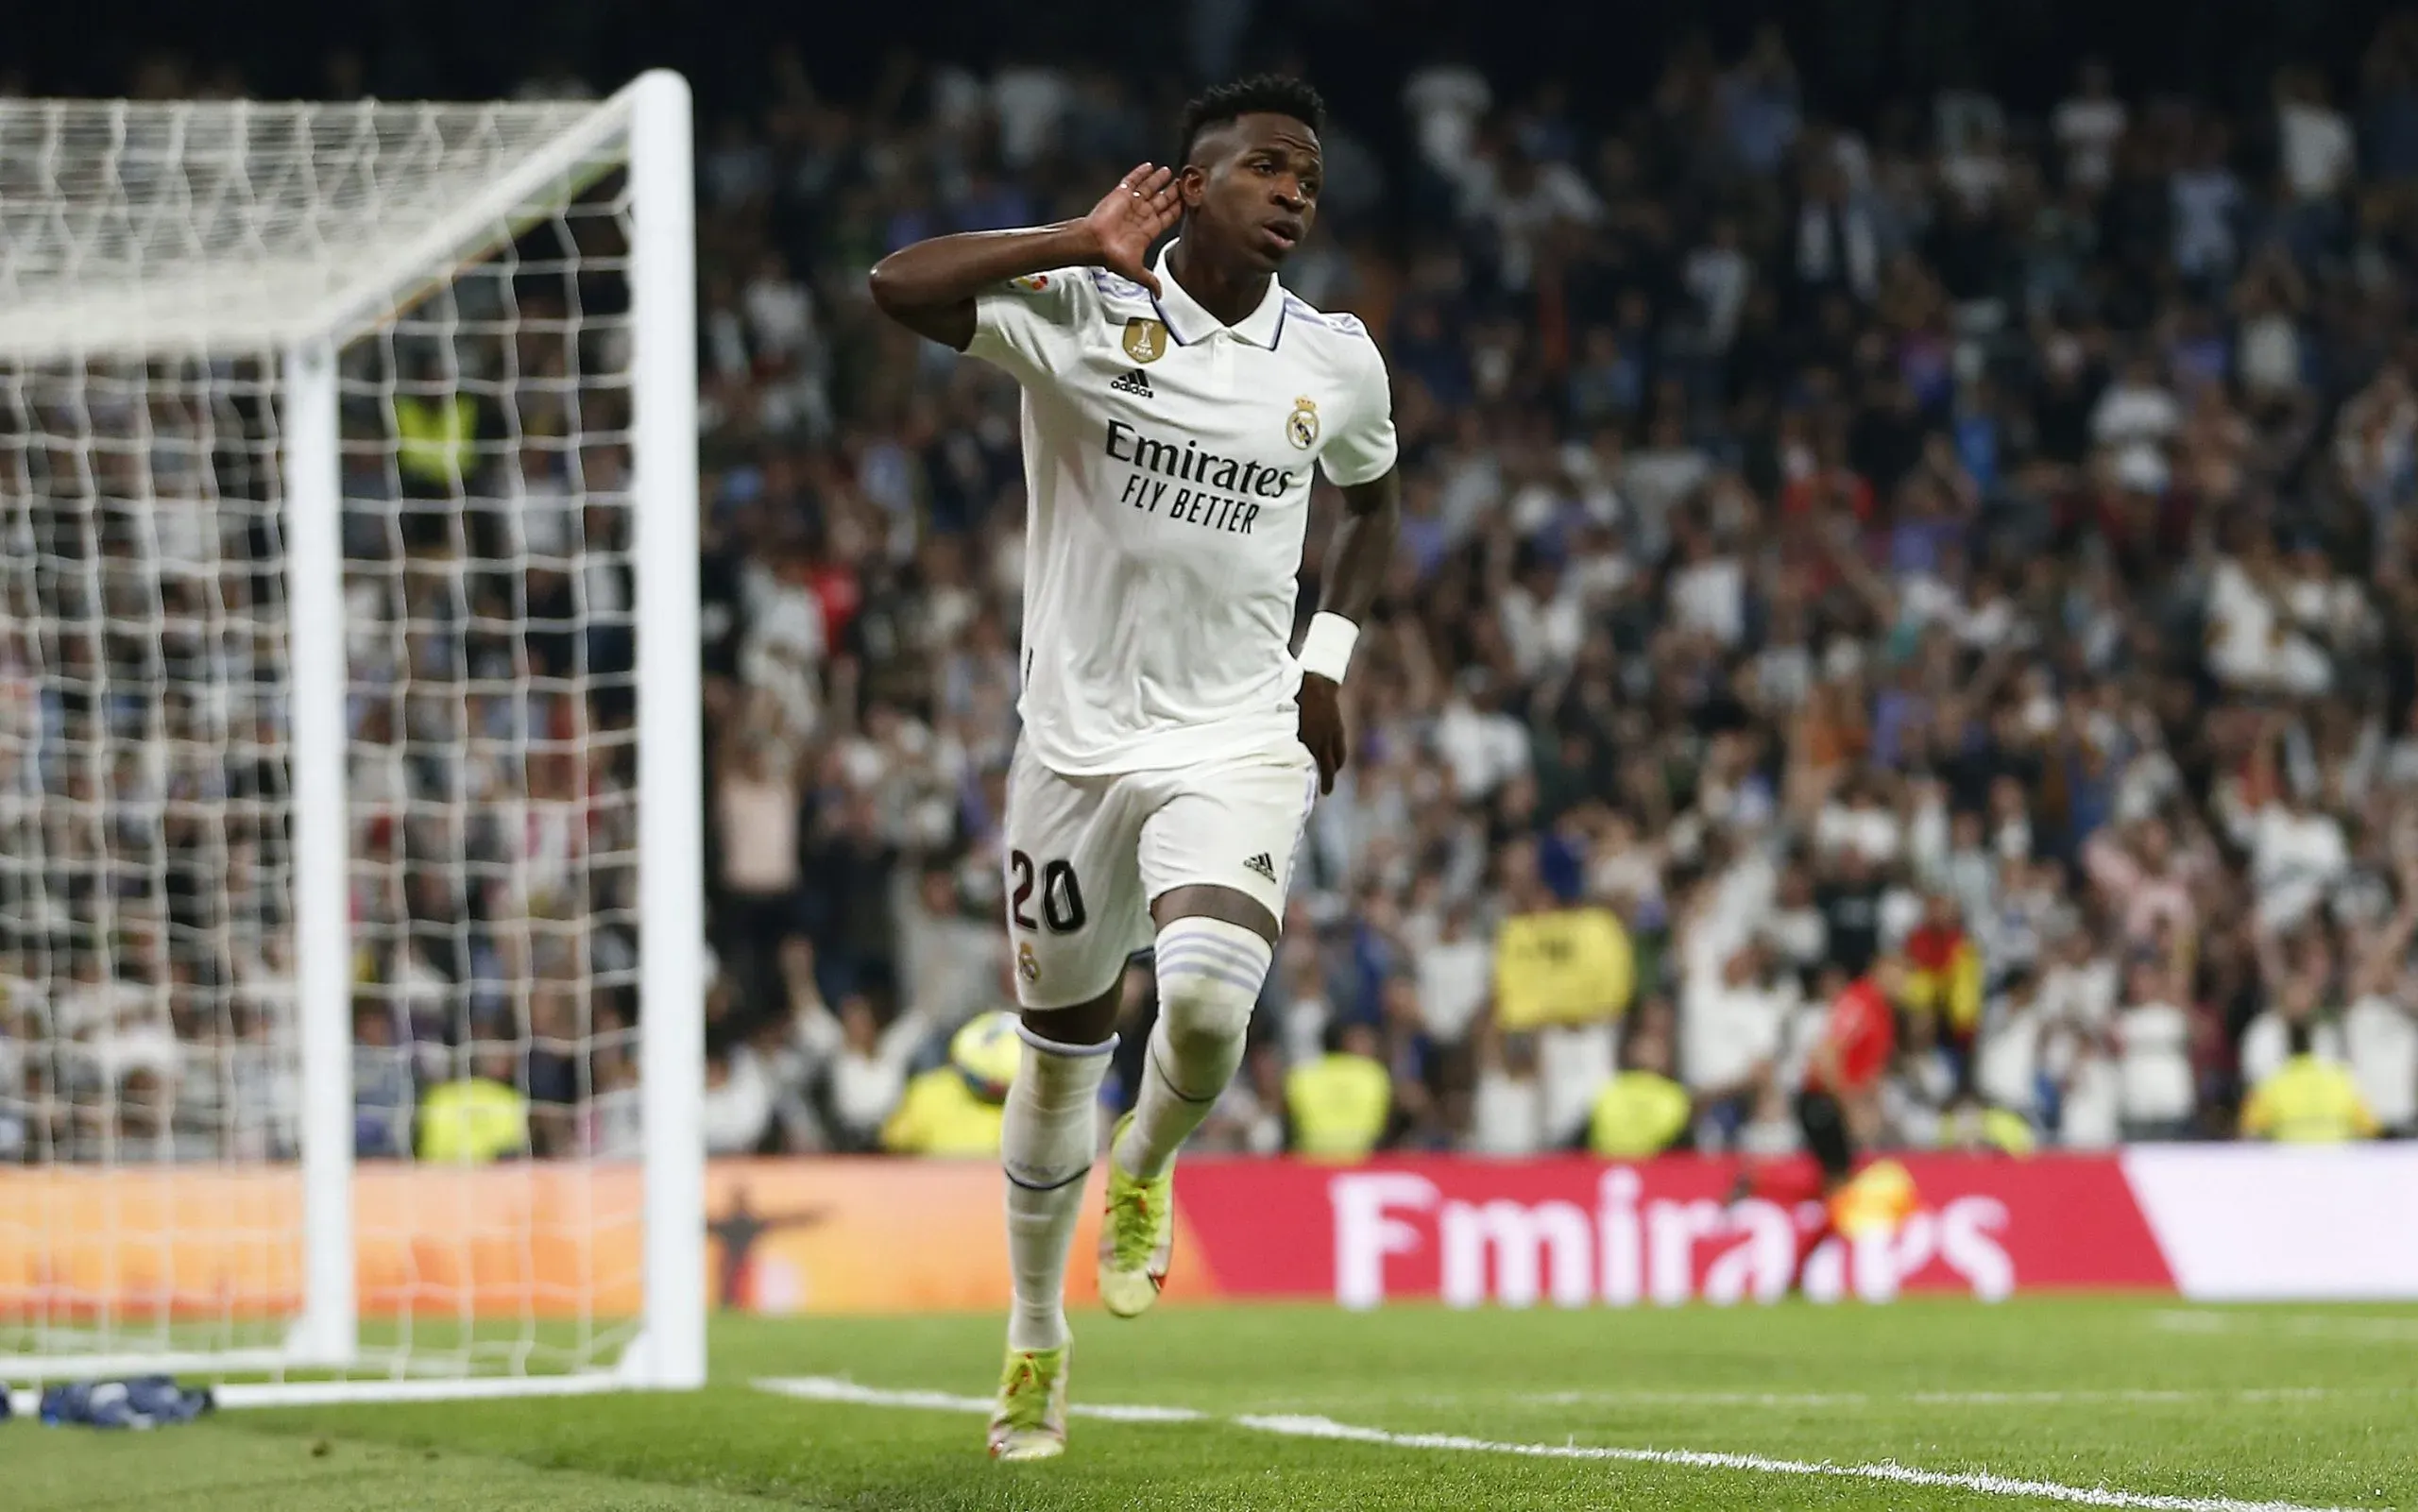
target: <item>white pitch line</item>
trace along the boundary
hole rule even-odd
[[[1614,1390],[1561,1390],[1549,1392],[1518,1394],[1509,1400],[1525,1405],[1570,1406],[1856,1407],[1869,1405],[1873,1399],[1865,1393],[1769,1393],[1762,1392]],[[1472,1404],[1466,1396],[1435,1396],[1418,1398],[1421,1405],[1460,1407]]]
[[[756,1389],[802,1400],[846,1404],[988,1414],[994,1405],[990,1399],[915,1390],[888,1390],[867,1387],[837,1377],[761,1378],[751,1383]],[[1208,1420],[1207,1415],[1190,1408],[1136,1404],[1103,1404],[1073,1403],[1069,1409],[1072,1415],[1110,1421],[1159,1423],[1191,1423]]]
[[[1145,1421],[1210,1423],[1280,1436],[1377,1445],[1392,1448],[1579,1461],[1634,1463],[1796,1476],[1850,1479],[2144,1512],[2343,1512],[2284,1502],[2150,1494],[2011,1477],[1984,1471],[1958,1472],[1929,1470],[1890,1461],[1858,1464],[1802,1461],[1728,1453],[1488,1440],[1457,1435],[1405,1434],[1302,1415],[1246,1415],[1221,1419],[1188,1409],[1161,1407],[1128,1408],[1071,1406],[1076,1415]],[[986,1399],[869,1387],[838,1377],[758,1379],[753,1385],[759,1390],[814,1402],[882,1408],[915,1408],[987,1415],[993,1403]]]
[[[2316,1314],[2234,1313],[2204,1310],[2162,1310],[2150,1315],[2153,1325],[2167,1332],[2207,1334],[2250,1331],[2278,1333],[2290,1336],[2321,1338],[2356,1342],[2418,1343],[2418,1319]]]
[[[2401,1395],[2412,1389],[2395,1386],[2352,1387],[2303,1386],[2212,1390],[2139,1388],[2013,1391],[1923,1391],[1896,1394],[1617,1390],[1569,1390],[1518,1395],[1511,1400],[1532,1405],[1762,1407],[1771,1408],[1860,1408],[1877,1404],[1991,1407],[2113,1404],[2158,1405],[2218,1402],[2246,1404],[2324,1400],[2345,1396]],[[1463,1397],[1419,1398],[1422,1405],[1466,1406]]]
[[[1908,1394],[1902,1400],[1916,1404],[1964,1406],[2001,1406],[2096,1404],[2171,1404],[2217,1402],[2244,1404],[2319,1401],[2352,1395],[2399,1395],[2404,1388],[2388,1386],[2369,1387],[2298,1386],[2217,1390],[2143,1388],[1976,1392],[1920,1392]]]

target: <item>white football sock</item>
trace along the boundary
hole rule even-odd
[[[1026,1046],[1004,1109],[1001,1151],[1006,1180],[1006,1213],[1014,1300],[1008,1334],[1012,1350],[1047,1350],[1063,1346],[1069,1336],[1063,1305],[1064,1276],[1098,1140],[1097,1102],[1116,1038],[1093,1045],[1065,1045],[1044,1039],[1018,1027]]]
[[[1120,1170],[1150,1180],[1164,1173],[1185,1139],[1206,1117],[1231,1079],[1244,1053],[1250,1018],[1271,962],[1271,946],[1253,930],[1217,919],[1187,917],[1175,920],[1158,934],[1155,954],[1160,1012],[1150,1037],[1132,1123],[1112,1154]]]

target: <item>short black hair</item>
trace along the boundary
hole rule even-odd
[[[1326,107],[1321,95],[1306,82],[1287,76],[1264,74],[1212,87],[1189,102],[1183,111],[1177,166],[1189,162],[1194,144],[1202,132],[1252,113],[1280,114],[1301,121],[1316,132],[1323,130]]]

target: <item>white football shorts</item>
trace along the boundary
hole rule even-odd
[[[1282,747],[1186,767],[1114,775],[1070,776],[1049,771],[1020,741],[1009,775],[1005,826],[1008,916],[1020,1005],[1032,1011],[1072,1007],[1092,1001],[1115,984],[1128,958],[1153,943],[1149,902],[1175,888],[1204,883],[1233,888],[1257,900],[1281,922],[1298,844],[1319,788],[1315,758],[1296,740]]]

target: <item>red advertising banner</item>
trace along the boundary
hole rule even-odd
[[[1520,1163],[1426,1158],[1344,1168],[1296,1164],[1197,1163],[1183,1172],[1179,1201],[1202,1247],[1199,1256],[1221,1295],[1330,1296],[1348,1306],[1372,1306],[1396,1298],[1439,1298],[1455,1306],[1770,1300],[1787,1292],[1800,1246],[1820,1221],[1814,1205],[1727,1200],[1738,1168],[1733,1162],[1676,1158],[1625,1164],[1558,1157]],[[1884,1300],[1901,1291],[1960,1292],[1995,1299],[2023,1288],[2171,1288],[2173,1279],[2116,1162],[2090,1158],[2013,1161],[1943,1157],[1908,1160],[1918,1198],[1894,1232],[1824,1245],[1804,1270],[1809,1294]]]
[[[1355,1308],[1424,1298],[1457,1305],[1737,1303],[1784,1296],[1820,1215],[1814,1203],[1728,1199],[1739,1164],[1683,1156],[1626,1164],[1565,1156],[1513,1162],[1421,1156],[1347,1166],[1280,1161],[1189,1159],[1181,1165],[1171,1298],[1326,1298]],[[1802,1268],[1809,1295],[1879,1301],[1907,1292],[2001,1297],[2036,1289],[2151,1290],[2198,1299],[2418,1298],[2418,1145],[2318,1150],[2250,1147],[2147,1147],[2112,1156],[1906,1157],[1914,1200],[1886,1230],[1821,1245]],[[1009,1303],[1000,1176],[992,1163],[803,1159],[714,1162],[706,1187],[709,1300],[720,1307],[780,1314],[1001,1310]],[[130,1168],[0,1171],[0,1322],[80,1316],[278,1317],[298,1306],[302,1209],[295,1172]],[[355,1178],[360,1297],[364,1316],[611,1316],[634,1311],[641,1286],[640,1195],[635,1168],[564,1164],[464,1169],[367,1165]],[[1070,1301],[1088,1301],[1097,1226],[1098,1175],[1077,1236]]]

